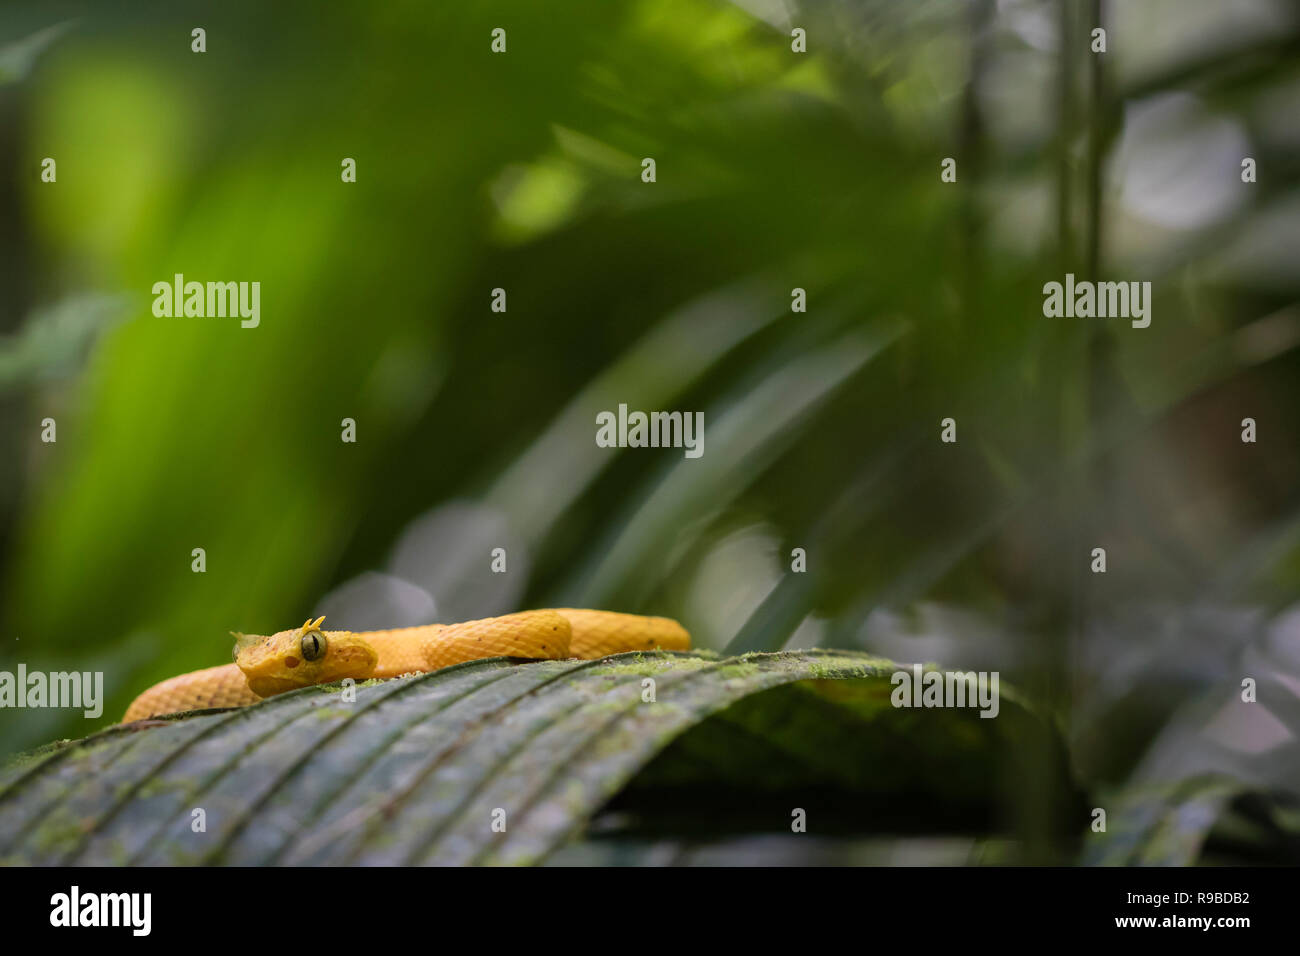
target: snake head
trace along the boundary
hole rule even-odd
[[[236,635],[235,662],[246,677],[250,690],[262,698],[302,687],[349,678],[360,680],[369,677],[378,663],[378,654],[370,644],[359,636],[347,631],[326,632],[321,629],[324,616],[296,628],[278,632],[268,637]]]

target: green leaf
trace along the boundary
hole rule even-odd
[[[599,661],[478,661],[408,678],[359,685],[354,703],[344,702],[338,685],[303,689],[244,708],[125,725],[23,757],[0,772],[0,862],[26,864],[532,864],[593,838],[588,823],[605,807],[601,831],[646,832],[683,818],[714,829],[791,833],[791,807],[807,808],[813,834],[833,830],[877,834],[918,816],[931,832],[957,820],[969,839],[985,836],[1015,756],[1010,742],[1041,723],[1003,687],[999,718],[987,721],[970,709],[895,709],[890,702],[892,662],[855,653],[808,651],[723,658],[701,653],[625,654]],[[707,798],[741,791],[746,800]],[[504,813],[504,830],[492,825]]]
[[[58,39],[77,24],[78,20],[68,20],[39,30],[20,40],[0,46],[0,85],[18,81],[24,78],[30,73],[41,54]]]
[[[1107,831],[1090,835],[1081,861],[1087,865],[1186,866],[1200,864],[1260,865],[1295,865],[1300,859],[1300,817],[1295,796],[1284,791],[1271,792],[1246,785],[1224,774],[1204,774],[1175,781],[1128,786],[1110,806]]]

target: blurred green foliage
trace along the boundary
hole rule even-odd
[[[705,647],[846,646],[1009,673],[1056,713],[1072,739],[1077,772],[1090,786],[1221,770],[1252,786],[1300,789],[1299,624],[1286,614],[1300,581],[1300,315],[1296,308],[1298,22],[1286,3],[829,2],[794,6],[685,0],[543,5],[512,0],[455,6],[427,3],[11,5],[0,11],[3,249],[0,524],[4,553],[0,665],[105,670],[109,721],[149,682],[226,659],[230,631],[268,632],[329,606],[336,626],[412,623],[568,602],[679,616]],[[1153,325],[1043,318],[1041,286],[1065,273],[1154,282]],[[705,411],[705,456],[594,446],[595,414],[618,406]],[[262,325],[243,331],[236,320],[154,318],[148,289],[171,276],[262,282]],[[0,751],[88,729],[79,715],[0,714]],[[433,599],[379,623],[332,610],[369,606],[374,570]],[[1254,676],[1276,732],[1208,719],[1231,708],[1241,676]],[[1111,48],[1101,60],[1087,53],[1088,30],[1104,14]],[[1240,183],[1238,141],[1258,160],[1259,182]],[[493,580],[489,550],[509,544],[511,573]],[[958,420],[958,444],[938,442],[940,418]],[[809,54],[791,53],[790,26],[808,30]],[[1108,548],[1108,574],[1087,573],[1095,546]],[[788,573],[793,547],[808,550],[808,573]],[[1238,440],[1245,416],[1258,420],[1259,444]],[[940,183],[940,161],[958,159],[958,183]],[[207,53],[190,52],[191,27],[207,29]],[[508,53],[492,54],[489,32],[507,28]],[[792,288],[807,289],[808,313],[790,313]],[[58,159],[58,183],[40,182],[44,156]],[[44,417],[58,420],[57,444],[38,440]],[[339,181],[342,158],[357,159],[357,183]],[[356,419],[358,442],[340,442],[342,419]],[[508,312],[488,309],[496,287],[508,290]],[[645,156],[657,159],[657,183],[640,181]],[[206,549],[206,573],[191,572],[191,549]]]

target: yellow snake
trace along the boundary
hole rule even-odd
[[[141,693],[126,710],[124,722],[188,710],[242,706],[297,688],[346,679],[390,678],[482,658],[507,657],[538,659],[597,658],[627,651],[656,649],[685,650],[690,648],[690,634],[675,620],[603,611],[565,608],[529,611],[450,625],[435,625],[366,632],[322,631],[323,617],[266,637],[237,635],[234,663],[191,672],[164,680]]]

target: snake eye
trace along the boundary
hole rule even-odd
[[[301,652],[304,659],[309,662],[316,661],[325,655],[327,647],[327,641],[323,633],[313,631],[303,635],[301,642]]]

